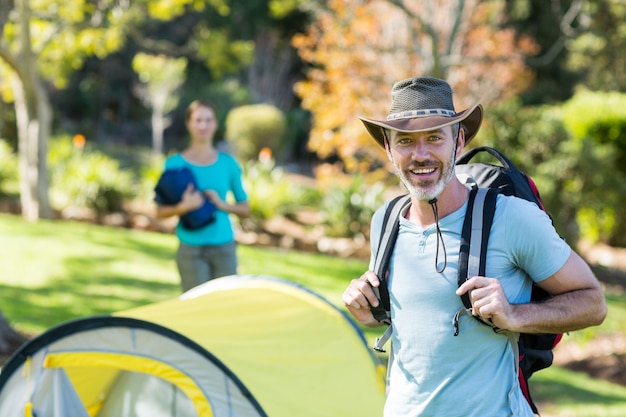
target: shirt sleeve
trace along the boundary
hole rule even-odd
[[[499,196],[505,206],[506,238],[508,242],[514,250],[513,257],[517,266],[522,269],[536,282],[543,281],[555,273],[565,264],[571,253],[572,249],[557,233],[548,214],[532,203],[520,198]]]
[[[248,197],[243,185],[243,173],[241,168],[237,161],[233,158],[231,158],[232,164],[231,173],[232,171],[231,182],[231,189],[236,202],[243,202],[248,200]]]

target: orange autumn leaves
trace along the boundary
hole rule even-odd
[[[535,51],[536,45],[529,39],[518,39],[511,29],[502,29],[503,15],[502,2],[466,1],[464,9],[459,9],[457,0],[421,0],[417,9],[416,2],[396,0],[329,0],[327,9],[320,12],[305,34],[294,37],[293,42],[303,60],[311,64],[306,80],[296,85],[296,92],[302,99],[302,105],[313,113],[313,124],[308,147],[322,157],[337,155],[348,171],[368,171],[372,164],[385,163],[385,156],[371,141],[357,116],[385,117],[390,104],[390,86],[397,80],[418,75],[432,75],[447,79],[454,87],[457,108],[464,108],[478,101],[486,104],[496,102],[518,94],[532,79],[532,73],[524,64],[524,57]]]

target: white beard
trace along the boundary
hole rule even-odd
[[[447,165],[445,166],[441,176],[434,184],[429,184],[417,185],[412,183],[407,177],[403,171],[401,171],[394,160],[394,166],[396,173],[410,194],[417,199],[421,201],[431,201],[440,195],[454,175],[454,169],[456,157],[456,148],[455,148]]]

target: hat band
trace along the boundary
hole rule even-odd
[[[388,121],[393,120],[424,117],[436,116],[440,116],[451,117],[456,115],[455,111],[443,109],[428,109],[424,110],[413,110],[390,114],[386,117]]]

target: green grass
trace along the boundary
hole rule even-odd
[[[85,223],[62,221],[43,221],[33,224],[25,222],[19,217],[0,213],[0,308],[12,325],[29,333],[39,333],[57,324],[77,317],[115,312],[175,297],[180,294],[179,280],[174,260],[177,241],[173,235],[97,226]],[[240,262],[240,274],[268,275],[288,279],[312,288],[335,304],[340,304],[341,293],[351,278],[359,276],[366,267],[366,262],[270,248],[253,248],[240,245],[238,254]]]
[[[598,380],[593,379],[584,373],[571,371],[557,366],[553,366],[534,375],[531,380],[531,391],[541,413],[542,417],[621,417],[626,416],[626,387]]]
[[[120,311],[176,297],[180,294],[179,280],[174,261],[177,240],[173,235],[120,229],[66,221],[27,223],[17,216],[0,213],[0,310],[14,327],[32,334],[38,334],[53,326],[74,318]],[[240,274],[268,275],[292,280],[311,288],[340,307],[342,293],[351,278],[360,276],[367,266],[365,261],[269,248],[254,248],[241,245],[239,249]],[[554,366],[533,376],[530,385],[543,417],[599,417],[626,416],[626,387],[592,379],[585,375]],[[623,332],[626,327],[626,294],[606,294],[610,313],[603,327],[573,333],[569,338],[583,343],[601,332]],[[366,337],[370,343],[380,334],[380,329],[366,329]]]

